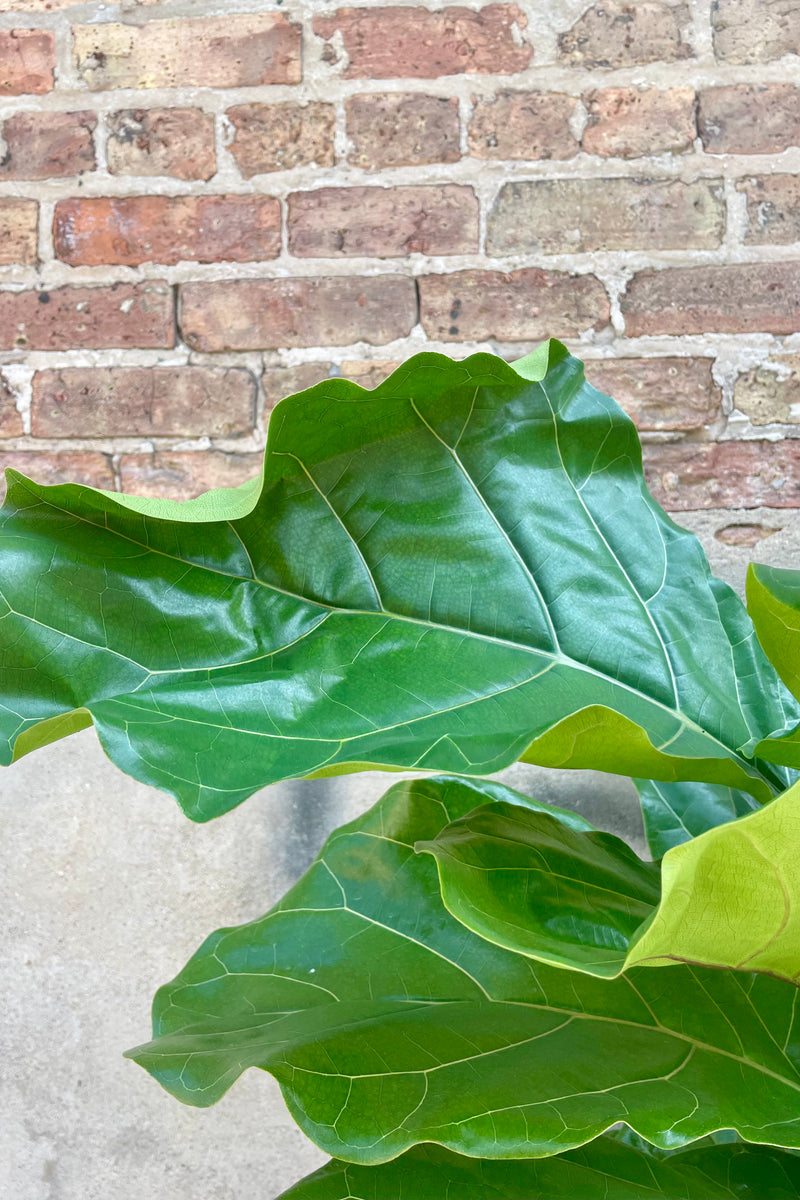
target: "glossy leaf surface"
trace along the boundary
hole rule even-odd
[[[656,780],[635,779],[643,815],[645,833],[652,858],[660,858],[670,849],[719,825],[736,819],[758,809],[758,804],[751,795],[741,790],[707,783],[689,782],[670,783]]]
[[[455,1200],[735,1200],[795,1200],[800,1192],[800,1158],[770,1146],[706,1145],[663,1155],[644,1144],[630,1147],[614,1136],[604,1136],[579,1149],[548,1158],[523,1161],[474,1160],[433,1145],[420,1146],[385,1164],[368,1168],[339,1160],[331,1162],[284,1192],[277,1200],[442,1200],[445,1196]]]
[[[471,930],[503,947],[558,966],[569,967],[611,979],[625,969],[629,949],[643,923],[653,915],[661,894],[659,864],[643,862],[627,844],[614,835],[570,827],[551,812],[533,811],[513,803],[494,803],[479,808],[445,827],[434,840],[417,842],[416,850],[432,854],[438,866],[442,898],[448,910]]]
[[[442,905],[434,861],[412,847],[476,807],[486,795],[469,781],[448,778],[397,783],[369,813],[334,834],[309,872],[264,919],[211,935],[180,975],[158,993],[154,1006],[154,1041],[129,1053],[176,1097],[195,1106],[215,1103],[247,1067],[258,1066],[273,1073],[299,1126],[330,1155],[368,1164],[384,1162],[420,1142],[436,1142],[477,1157],[516,1158],[558,1153],[584,1144],[622,1120],[653,1143],[673,1148],[725,1126],[752,1140],[800,1147],[800,1022],[796,987],[768,976],[682,967],[636,969],[613,982],[541,964],[488,943],[457,922]],[[525,803],[518,794],[492,784],[492,798]]]
[[[41,487],[14,474],[0,523],[0,728],[4,761],[42,741],[34,727],[49,720],[48,738],[91,719],[111,760],[142,781],[172,792],[195,820],[216,816],[270,782],[371,764],[483,774],[519,759],[605,769],[663,779],[699,778],[751,791],[764,801],[781,788],[770,768],[750,760],[757,742],[796,727],[800,710],[763,656],[743,607],[731,590],[711,576],[698,541],[666,518],[644,488],[636,429],[618,406],[585,383],[582,366],[551,342],[516,371],[495,356],[476,355],[459,364],[430,353],[414,358],[371,393],[338,378],[282,402],[272,414],[262,481],[181,504],[122,497],[72,485]]]
[[[800,783],[760,811],[715,828],[667,852],[661,864],[643,862],[619,837],[570,827],[559,816],[509,803],[484,805],[444,828],[436,838],[416,845],[436,857],[442,896],[448,910],[470,929],[500,946],[545,962],[611,979],[634,966],[662,966],[678,962],[770,973],[797,983],[800,978],[800,873],[797,868],[800,839]]]

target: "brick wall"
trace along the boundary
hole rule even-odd
[[[122,0],[117,4],[68,0],[0,0],[0,460],[46,481],[71,480],[178,498],[251,477],[258,468],[270,408],[281,396],[338,373],[373,387],[398,360],[427,347],[460,356],[479,348],[516,358],[548,335],[562,337],[586,361],[589,378],[625,404],[642,430],[651,485],[668,508],[800,506],[800,7],[796,0],[539,0],[451,6],[367,2],[337,9],[313,0]]]

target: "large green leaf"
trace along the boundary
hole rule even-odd
[[[391,1162],[375,1166],[360,1166],[340,1160],[332,1161],[281,1194],[278,1200],[445,1200],[588,1200],[767,1200],[796,1200],[800,1192],[800,1157],[770,1146],[751,1146],[740,1143],[704,1146],[663,1155],[644,1144],[627,1145],[615,1136],[604,1136],[581,1148],[544,1159],[508,1161],[468,1158],[437,1146],[425,1145],[412,1149]]]
[[[736,819],[758,808],[758,804],[750,794],[741,790],[713,784],[693,782],[670,783],[656,780],[635,779],[643,816],[645,833],[650,851],[654,858],[660,858],[670,849],[719,825]],[[786,786],[792,781],[787,777]]]
[[[661,864],[642,862],[624,842],[611,835],[576,828],[555,812],[537,811],[512,803],[486,804],[443,828],[436,838],[416,845],[436,858],[443,900],[450,912],[475,933],[499,945],[538,960],[612,979],[635,965],[663,966],[678,962],[770,973],[797,983],[800,978],[800,872],[796,869],[800,842],[800,787],[799,783],[768,806],[733,823],[724,824],[668,851]]]
[[[369,764],[486,775],[520,758],[668,779],[697,778],[747,790],[763,801],[781,788],[769,766],[751,761],[756,743],[796,727],[800,710],[765,659],[739,599],[710,573],[698,541],[666,518],[645,489],[636,429],[616,404],[585,383],[582,366],[553,341],[516,371],[495,356],[477,355],[457,364],[440,355],[419,354],[371,393],[338,378],[282,402],[272,415],[262,480],[183,504],[122,497],[72,485],[42,487],[13,473],[0,524],[0,732],[5,760],[92,718],[109,757],[131,775],[175,794],[189,815],[201,821],[225,811],[268,782]],[[74,713],[39,736],[36,725]]]
[[[248,1066],[266,1069],[277,1078],[293,1115],[305,1132],[332,1156],[369,1164],[386,1161],[420,1142],[435,1142],[479,1158],[517,1158],[553,1154],[584,1144],[620,1120],[657,1145],[674,1148],[724,1126],[749,1140],[800,1147],[800,1022],[796,987],[768,976],[685,967],[641,968],[613,982],[540,964],[485,942],[451,917],[440,900],[435,863],[412,848],[479,804],[486,794],[469,781],[447,778],[398,783],[371,812],[332,835],[316,863],[275,909],[261,920],[212,935],[177,978],[158,993],[154,1006],[154,1041],[129,1053],[179,1099],[195,1105],[213,1104]],[[492,798],[523,804],[525,799],[494,784]]]

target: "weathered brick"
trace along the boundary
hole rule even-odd
[[[539,92],[501,92],[492,99],[477,100],[468,130],[469,152],[475,157],[486,159],[570,159],[578,153],[579,143],[569,126],[570,119],[576,107],[576,98],[564,94]]]
[[[734,406],[747,416],[753,425],[782,424],[800,424],[800,356],[789,355],[778,358],[773,366],[765,365],[740,374],[734,386]]]
[[[32,451],[4,452],[0,466],[5,469],[10,468],[43,485],[53,485],[72,483],[108,490],[116,490],[114,475],[108,458],[101,453],[89,452],[36,452]],[[6,484],[4,472],[0,472],[0,499],[5,498]]]
[[[747,201],[748,229],[745,238],[746,243],[759,245],[792,243],[800,239],[800,176],[784,175],[768,176],[745,179],[737,184],[737,190],[745,194]]]
[[[677,335],[685,334],[762,332],[788,336],[800,327],[800,262],[784,262],[704,266],[643,271],[634,276],[620,302],[628,336],[654,334]]]
[[[57,257],[73,266],[111,264],[134,266],[146,262],[172,264],[185,260],[203,262],[232,261],[261,261],[275,258],[280,251],[280,204],[275,198],[247,195],[205,195],[192,197],[141,196],[118,198],[77,198],[59,201],[55,207],[54,238]]]
[[[182,285],[180,325],[185,342],[194,349],[207,352],[306,346],[346,345],[360,340],[379,345],[408,335],[416,322],[416,293],[413,279],[399,276],[309,278],[197,283]]]
[[[700,249],[720,246],[724,234],[725,208],[721,180],[698,180],[687,184],[680,181],[618,178],[543,180],[508,183],[502,187],[488,220],[487,251],[499,255],[522,252],[559,253],[632,249]]]
[[[265,395],[266,407],[269,411],[281,400],[290,395],[303,391],[331,377],[331,364],[327,362],[315,362],[286,367],[284,366],[268,367],[262,374],[262,385]]]
[[[711,359],[672,358],[620,359],[605,361],[588,360],[585,367],[587,380],[600,390],[614,398],[629,414],[639,429],[646,431],[694,431],[714,423],[721,415],[722,391],[713,379]]]
[[[341,8],[331,16],[320,16],[313,19],[313,33],[329,42],[322,57],[334,64],[338,62],[337,50],[331,41],[336,34],[340,35],[347,59],[344,75],[349,78],[435,78],[448,75],[477,73],[515,74],[531,64],[532,46],[518,44],[514,30],[524,30],[528,20],[516,4],[490,4],[476,11],[458,5],[432,11],[411,5],[374,8]]]
[[[412,93],[359,94],[349,98],[346,107],[347,134],[352,146],[347,161],[365,169],[372,169],[442,162],[454,162],[460,159],[460,133],[458,100]]]
[[[800,88],[784,83],[758,85],[741,84],[704,89],[699,92],[698,115],[698,128],[704,147],[711,154],[774,154],[800,144]]]
[[[569,31],[559,36],[559,51],[562,61],[585,67],[618,68],[660,61],[672,62],[690,57],[693,53],[688,33],[691,23],[691,14],[687,4],[670,5],[658,1],[633,3],[628,0],[604,0],[588,8]]]
[[[37,253],[38,207],[36,200],[12,198],[0,198],[0,265],[36,263]]]
[[[506,273],[491,271],[469,270],[437,275],[424,275],[418,279],[420,294],[420,320],[427,334],[432,338],[443,341],[485,340],[524,341],[554,337],[574,337],[588,330],[598,330],[608,325],[610,316],[609,302],[602,284],[594,276],[574,276],[529,268]]]
[[[62,287],[48,291],[0,292],[0,349],[53,350],[120,348],[170,348],[174,341],[173,302],[172,289],[166,283],[147,282],[133,284],[119,283],[103,287]]]
[[[99,91],[121,88],[162,88],[192,86],[223,88],[299,83],[301,78],[301,29],[282,14],[247,15],[234,13],[219,17],[151,21],[143,25],[106,23],[75,26],[72,32],[76,69],[91,90]]]
[[[692,88],[679,87],[662,91],[654,88],[642,90],[633,87],[596,90],[586,93],[583,98],[588,114],[588,123],[583,135],[582,147],[585,152],[605,157],[631,158],[663,153],[680,153],[691,149],[696,135],[695,120],[695,95]]]
[[[46,12],[57,11],[80,2],[80,0],[0,0],[0,13],[7,12]]]
[[[41,180],[78,175],[95,168],[93,133],[96,123],[96,114],[84,111],[71,113],[51,112],[18,112],[2,121],[2,139],[5,144],[5,151],[0,162],[0,179],[17,180]]]
[[[24,433],[21,415],[17,409],[16,404],[17,395],[15,389],[4,374],[0,371],[0,437],[4,438],[17,437]],[[0,459],[0,466],[4,465]]]
[[[40,371],[33,377],[32,434],[38,437],[171,436],[235,436],[253,431],[256,381],[248,370],[234,369],[191,367],[143,367],[69,368]]]
[[[345,360],[338,367],[329,362],[306,363],[288,367],[272,367],[265,370],[262,379],[267,408],[271,410],[281,399],[333,378],[342,378],[353,381],[363,388],[371,390],[378,386],[390,373],[400,365],[399,361],[376,360]]]
[[[107,149],[108,166],[110,173],[146,176],[166,175],[186,180],[208,180],[217,172],[213,115],[196,108],[165,108],[121,110],[110,115]]]
[[[780,442],[730,441],[719,443],[646,445],[643,449],[645,476],[652,493],[662,506],[673,511],[712,508],[751,508],[756,507],[791,508],[800,507],[800,439]]]
[[[54,86],[56,58],[54,33],[46,30],[20,29],[0,31],[0,95],[41,94],[51,91]]]
[[[410,254],[443,255],[478,252],[478,201],[472,189],[452,184],[436,186],[324,188],[291,194],[288,199],[289,250],[299,257],[373,256],[378,257],[396,257]]]
[[[317,102],[304,104],[286,102],[273,104],[244,104],[227,109],[227,116],[235,128],[235,135],[230,150],[243,177],[248,179],[257,174],[290,169],[297,166],[314,164],[322,168],[334,165],[334,135],[335,111],[333,105]]]
[[[769,526],[761,524],[741,522],[736,522],[720,527],[714,531],[714,538],[726,544],[752,548],[758,545],[761,541],[779,531],[780,526]]]
[[[800,53],[800,8],[794,0],[714,0],[711,10],[715,54],[718,59],[734,63],[756,63],[778,59],[786,55]]]
[[[135,495],[155,496],[176,500],[187,500],[209,490],[222,487],[233,488],[257,476],[262,469],[263,453],[230,454],[219,451],[187,452],[161,452],[146,454],[123,454],[120,460],[120,473],[123,492]]]

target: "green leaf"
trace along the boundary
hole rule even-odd
[[[42,487],[13,473],[0,522],[0,747],[7,763],[17,739],[40,723],[79,709],[89,712],[108,756],[136,778],[173,793],[194,820],[217,816],[271,781],[377,766],[489,774],[521,758],[669,779],[704,779],[769,799],[782,785],[768,766],[752,761],[755,744],[796,727],[800,710],[764,657],[743,607],[729,587],[712,578],[698,541],[669,521],[645,490],[636,429],[618,406],[585,383],[582,366],[552,341],[516,371],[495,356],[475,355],[460,364],[430,353],[412,359],[372,392],[335,378],[280,403],[271,417],[263,477],[240,489],[215,492],[185,504],[123,497],[72,485]]]
[[[648,927],[635,939],[627,958],[630,965],[648,963],[658,965],[671,959],[771,973],[797,983],[800,979],[800,873],[797,868],[800,839],[800,783],[761,810],[721,826],[667,852],[662,863],[662,900]]]
[[[796,987],[768,976],[676,966],[635,969],[614,982],[540,964],[481,940],[453,918],[442,905],[434,861],[412,848],[485,800],[485,793],[470,781],[442,778],[398,783],[369,813],[332,835],[316,863],[275,909],[261,920],[212,935],[177,978],[158,993],[154,1006],[154,1041],[129,1053],[174,1095],[195,1106],[215,1103],[248,1066],[273,1073],[299,1126],[330,1155],[367,1164],[383,1162],[422,1142],[436,1142],[458,1152],[485,1158],[537,1157],[573,1149],[622,1120],[653,1144],[674,1148],[722,1127],[736,1129],[745,1139],[800,1147],[800,1022]],[[519,803],[518,794],[494,784],[492,796]]]
[[[643,813],[645,833],[650,851],[654,858],[660,858],[670,849],[719,825],[733,820],[757,809],[758,805],[752,796],[740,790],[712,784],[692,782],[670,783],[645,779],[634,779]]]
[[[725,1145],[705,1145],[664,1155],[643,1143],[637,1146],[626,1145],[613,1135],[598,1138],[585,1147],[543,1159],[508,1161],[468,1158],[431,1144],[417,1147],[389,1163],[365,1167],[335,1159],[281,1194],[278,1200],[411,1200],[546,1200],[768,1200],[795,1200],[800,1192],[800,1158],[770,1146],[750,1146],[737,1142]]]
[[[416,851],[431,853],[437,862],[442,899],[448,910],[472,931],[494,943],[537,960],[607,978],[617,977],[625,968],[629,948],[642,924],[652,916],[660,898],[660,865],[641,861],[632,849],[613,835],[568,826],[553,812],[529,810],[514,803],[502,802],[482,806],[443,828],[434,840],[417,842]]]
[[[775,568],[751,563],[747,579],[748,608],[761,644],[782,680],[796,697],[800,697],[800,571]],[[776,735],[761,742],[756,751],[769,761],[800,770],[800,727],[784,735]]]
[[[800,571],[775,568],[757,564],[750,564],[747,578],[747,606],[761,645],[781,678],[796,697],[800,698]]]
[[[678,962],[769,973],[796,983],[800,978],[800,874],[797,870],[797,848],[800,843],[800,787],[799,783],[762,810],[713,829],[667,852],[661,864],[644,862],[618,837],[568,826],[556,811],[536,810],[506,802],[483,805],[442,829],[435,839],[418,842],[416,849],[435,856],[443,899],[448,911],[475,933],[500,946],[548,963],[611,979],[634,966],[663,966]]]

